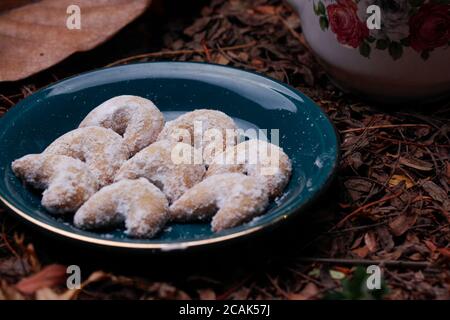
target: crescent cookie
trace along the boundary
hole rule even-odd
[[[262,140],[252,140],[244,141],[233,147],[228,148],[225,152],[216,156],[209,165],[207,173],[207,177],[217,174],[229,172],[238,172],[243,173],[249,176],[253,176],[260,177],[262,182],[264,180],[271,198],[281,195],[289,180],[292,172],[292,167],[290,159],[282,149],[275,145]]]
[[[125,223],[126,234],[133,237],[150,238],[156,235],[164,226],[168,219],[168,203],[166,198],[162,192],[155,186],[143,178],[135,180],[123,180],[110,185],[103,188],[92,196],[76,213],[74,217],[74,222],[75,226],[85,229],[94,229],[112,227]]]
[[[157,140],[168,140],[178,142],[184,142],[190,144],[201,151],[204,161],[208,164],[211,159],[217,154],[223,151],[229,146],[234,146],[237,142],[237,127],[233,119],[228,116],[224,113],[216,110],[203,109],[199,109],[182,115],[174,120],[167,122],[163,129],[159,135]]]
[[[98,190],[98,184],[95,177],[90,171],[87,165],[80,160],[61,155],[31,154],[16,160],[12,163],[12,169],[15,174],[26,183],[37,189],[44,190],[41,202],[44,207],[50,212],[56,214],[62,214],[75,211]]]
[[[149,100],[141,97],[129,95],[123,95],[109,99],[98,106],[89,113],[80,124],[79,127],[98,126],[111,129],[117,133],[123,136],[124,142],[130,151],[130,155],[133,155],[156,140],[164,125],[164,119],[162,114],[158,108]]]
[[[189,189],[202,180],[206,170],[200,159],[199,164],[195,163],[193,157],[193,147],[184,143],[174,143],[166,140],[162,140],[154,143],[140,151],[133,157],[124,163],[116,175],[115,181],[119,181],[125,179],[136,179],[140,177],[144,177],[161,189],[165,194],[170,202],[173,202]],[[182,158],[177,158],[180,154],[182,152]]]
[[[73,130],[61,136],[48,146],[43,153],[50,154],[64,155],[84,161],[99,182],[100,186],[106,185],[112,182],[117,171],[124,161],[128,159],[128,148],[123,144],[123,140],[121,136],[110,129],[106,129],[101,127],[85,127]]]
[[[202,220],[212,217],[212,230],[216,232],[237,226],[263,213],[268,204],[268,196],[266,188],[260,184],[257,177],[252,177],[239,173],[225,173],[212,176],[207,178],[186,192],[169,208],[170,216],[173,221],[183,221]]]

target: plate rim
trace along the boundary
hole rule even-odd
[[[278,84],[298,94],[312,105],[319,109],[321,113],[326,119],[331,126],[336,146],[334,154],[334,162],[330,171],[323,184],[311,197],[301,204],[293,207],[289,209],[281,215],[270,220],[263,224],[249,227],[243,230],[207,239],[183,241],[172,243],[144,243],[117,241],[105,239],[101,239],[79,234],[61,229],[46,223],[35,218],[14,206],[14,205],[4,198],[2,189],[0,189],[0,201],[11,211],[34,227],[38,227],[55,235],[63,236],[67,239],[89,244],[112,248],[134,249],[145,250],[157,250],[161,252],[179,250],[202,247],[208,245],[218,244],[226,241],[243,239],[251,235],[255,235],[278,225],[287,220],[290,220],[296,216],[315,201],[328,190],[337,173],[341,156],[340,147],[340,140],[337,128],[321,107],[308,96],[299,90],[285,83],[273,78],[255,71],[242,69],[236,67],[204,62],[156,61],[152,62],[139,62],[116,66],[99,68],[74,75],[65,78],[41,88],[12,107],[0,119],[0,123],[4,121],[13,109],[20,108],[31,97],[65,81],[84,75],[98,73],[113,69],[126,68],[127,66],[157,64],[196,64],[205,65],[227,69],[231,69],[238,72],[249,73],[261,77]]]

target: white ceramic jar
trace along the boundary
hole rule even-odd
[[[289,0],[298,11],[301,19],[303,33],[309,45],[332,79],[344,89],[368,96],[377,100],[392,103],[410,101],[428,101],[441,98],[450,94],[450,0]],[[381,14],[381,29],[368,28],[367,21],[370,17],[374,18],[372,10],[368,15],[367,8],[372,5],[377,5]]]

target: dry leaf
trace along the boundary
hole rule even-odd
[[[235,291],[229,295],[229,299],[234,300],[244,300],[248,299],[251,289],[247,287],[243,287],[236,291]]]
[[[24,259],[14,256],[12,256],[12,257],[0,259],[0,276],[21,277],[22,277],[28,274],[30,268],[28,262]]]
[[[417,252],[409,256],[409,259],[413,261],[423,261],[424,259],[420,253]]]
[[[65,300],[63,299],[62,299],[62,295],[60,295],[51,289],[46,287],[47,288],[44,288],[37,290],[35,296],[36,300]]]
[[[291,300],[308,300],[313,298],[317,296],[319,292],[318,288],[314,283],[310,282],[303,288],[301,292],[297,293],[291,293],[288,295],[288,299]]]
[[[28,3],[32,2],[34,0],[1,0],[0,5],[0,12],[3,11],[8,10],[19,7]]]
[[[406,214],[406,213],[400,215],[394,219],[394,220],[389,223],[389,226],[392,232],[395,236],[400,236],[403,234],[411,227],[416,223],[417,217],[417,213],[413,214]]]
[[[364,237],[365,243],[370,252],[375,252],[377,249],[377,241],[375,236],[373,232],[367,232]]]
[[[211,289],[199,289],[197,291],[199,295],[200,300],[216,300],[216,296],[215,292]]]
[[[424,243],[431,252],[432,252],[436,251],[437,247],[432,241],[428,240],[424,240]]]
[[[6,281],[2,280],[0,280],[0,300],[23,300],[25,299],[22,295],[14,286],[10,286]]]
[[[157,298],[159,299],[172,300],[190,300],[190,297],[183,291],[169,284],[162,282],[156,282],[149,288],[148,288],[150,292],[154,292],[157,293]]]
[[[450,162],[446,161],[446,174],[448,183],[450,184]]]
[[[447,258],[449,258],[450,260],[450,248],[439,248],[438,250],[441,254]]]
[[[393,175],[389,181],[389,185],[391,186],[395,186],[402,182],[404,182],[406,186],[407,190],[408,189],[414,186],[414,182],[409,178],[407,176],[401,175]]]
[[[259,6],[258,6],[254,9],[257,13],[271,15],[275,15],[276,13],[277,7],[269,5],[261,5]]]
[[[448,201],[448,196],[446,192],[439,186],[433,182],[431,181],[425,181],[422,185],[422,187],[433,199],[442,203],[444,203],[447,199]]]
[[[79,289],[70,289],[58,296],[59,301],[60,300],[68,300],[75,299],[83,288],[92,283],[98,282],[111,277],[112,276],[102,271],[96,271],[91,274],[88,279],[81,283]]]
[[[361,258],[365,258],[368,254],[369,252],[369,248],[368,250],[367,246],[365,246],[352,250],[353,253],[357,255],[357,256]]]
[[[215,63],[225,65],[229,64],[230,61],[224,56],[221,54],[220,53],[216,59],[215,58]]]
[[[64,283],[66,279],[66,272],[67,268],[65,266],[56,264],[52,264],[45,267],[39,272],[21,280],[16,284],[16,288],[21,292],[25,294],[33,294],[38,290],[42,288],[53,287],[60,284]]]
[[[106,40],[142,13],[152,0],[79,0],[75,2],[81,9],[81,29],[67,29],[66,22],[68,17],[67,10],[68,6],[75,3],[71,0],[43,0],[24,5],[18,8],[3,12],[0,16],[0,81],[13,81],[25,78],[57,63],[76,52],[90,50]]]
[[[409,158],[400,157],[399,162],[401,164],[418,170],[425,171],[429,171],[433,169],[433,164],[430,163],[422,160],[411,157]]]

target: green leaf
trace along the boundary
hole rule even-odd
[[[394,60],[398,60],[403,54],[403,48],[401,44],[397,42],[391,42],[389,46],[389,53]]]
[[[323,31],[326,31],[324,30],[328,29],[329,24],[328,22],[328,18],[327,20],[326,16],[321,16],[319,22],[320,22],[320,26]]]
[[[384,50],[388,48],[389,44],[389,40],[385,39],[381,39],[377,40],[376,44],[376,48],[380,50]]]
[[[313,6],[314,13],[318,16],[320,16],[320,14],[318,10],[318,5],[317,7],[314,1]]]
[[[308,274],[308,276],[313,277],[319,277],[320,275],[320,270],[319,268],[315,268],[311,270]]]
[[[346,278],[341,281],[342,290],[332,291],[324,295],[324,299],[341,300],[345,299],[348,300],[371,300],[375,299],[380,300],[388,293],[388,288],[383,278],[381,284],[381,288],[371,290],[367,288],[367,281],[368,275],[364,267],[357,267],[350,279]]]
[[[320,15],[324,15],[326,14],[326,10],[324,4],[320,1],[319,0],[318,7],[318,12]]]
[[[342,272],[334,270],[329,270],[329,273],[332,279],[339,280],[341,280],[345,278],[347,276]]]
[[[359,47],[359,51],[361,55],[367,58],[369,57],[371,52],[371,48],[370,45],[363,41]]]

